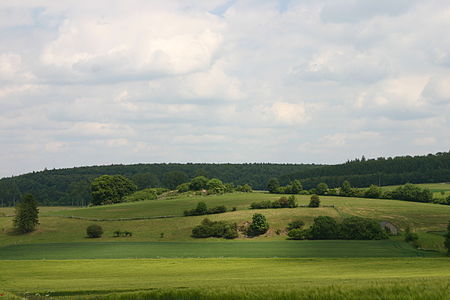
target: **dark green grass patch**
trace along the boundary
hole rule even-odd
[[[386,240],[378,241],[283,241],[261,242],[162,242],[112,242],[35,244],[21,245],[12,245],[0,248],[0,259],[17,260],[32,259],[90,259],[145,258],[203,258],[226,257],[261,258],[280,257],[284,258],[319,257],[420,257],[439,256],[434,252],[427,252],[418,250],[403,242]]]

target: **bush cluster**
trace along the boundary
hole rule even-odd
[[[212,208],[208,208],[205,202],[199,202],[196,208],[195,209],[187,210],[184,211],[184,216],[194,216],[212,214],[216,214],[223,213],[227,211],[227,208],[223,205],[217,206]]]
[[[207,218],[202,220],[201,224],[197,226],[192,229],[192,237],[197,238],[202,238],[215,237],[220,238],[233,239],[238,237],[237,226],[234,222],[234,225],[224,221],[212,221]]]
[[[311,227],[307,229],[303,229],[304,224],[302,221],[298,220],[288,224],[287,230],[288,230],[288,239],[301,240],[305,239],[318,240],[328,240],[332,239],[353,240],[376,240],[387,239],[388,235],[376,221],[369,219],[354,216],[354,217],[345,218],[341,224],[338,224],[334,218],[327,216],[320,216],[314,219],[314,222]]]
[[[273,201],[269,201],[269,200],[265,201],[255,202],[251,203],[250,208],[253,209],[259,209],[280,208],[294,208],[298,206],[296,199],[294,195],[292,195],[288,197],[282,197],[277,200]]]
[[[123,231],[117,230],[115,231],[114,232],[114,237],[132,237],[133,233],[129,231]]]
[[[205,192],[205,191],[209,194],[217,194],[230,193],[235,191],[248,192],[253,192],[252,187],[248,184],[240,185],[236,187],[231,183],[224,183],[220,180],[216,178],[210,179],[204,176],[198,176],[194,178],[189,182],[185,182],[177,186],[178,193],[182,193],[190,191],[201,191]]]

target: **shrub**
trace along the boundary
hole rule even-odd
[[[232,211],[237,211],[237,208],[236,207],[232,207]]]
[[[157,193],[154,188],[148,188],[146,189],[145,189],[137,191],[130,195],[124,197],[123,200],[125,202],[130,202],[148,200],[153,200],[157,199]]]
[[[335,219],[331,217],[327,216],[320,216],[316,218],[315,217],[313,225],[310,227],[311,239],[321,240],[332,239],[338,239],[339,237],[339,229]]]
[[[299,229],[304,228],[302,227],[306,224],[301,220],[295,220],[288,224],[289,225],[285,228],[289,231],[293,230],[294,229]]]
[[[326,193],[328,190],[328,185],[325,183],[321,183],[317,184],[315,191],[318,195],[322,195],[326,194]]]
[[[280,208],[294,208],[298,206],[296,199],[294,195],[292,195],[288,197],[283,196],[279,198],[279,199],[272,202],[268,200],[259,202],[255,202],[251,203],[250,208],[253,209],[259,209]]]
[[[185,216],[193,216],[210,214],[214,214],[223,213],[227,211],[226,207],[223,205],[208,209],[206,203],[202,202],[199,202],[196,208],[191,210],[185,210],[184,213]]]
[[[382,191],[380,187],[375,185],[371,185],[368,189],[364,191],[364,197],[369,198],[380,198],[382,194]]]
[[[102,227],[96,224],[94,224],[89,226],[88,226],[86,230],[87,236],[90,238],[99,238],[102,236],[103,232],[103,231]]]
[[[252,187],[248,184],[244,184],[243,186],[238,186],[240,187],[235,189],[238,191],[243,192],[253,192],[253,191]]]
[[[254,214],[252,218],[252,222],[249,227],[247,231],[247,235],[250,236],[257,236],[263,234],[267,232],[269,228],[269,225],[264,215],[260,214],[256,213],[258,214]]]
[[[288,232],[288,238],[294,240],[303,240],[308,238],[308,234],[309,232],[310,231],[297,228],[298,229],[293,229]]]
[[[178,185],[176,189],[178,192],[179,193],[184,193],[189,191],[190,189],[190,183],[183,183],[179,185]]]
[[[373,220],[355,216],[351,217],[345,218],[340,226],[340,238],[350,240],[374,240],[387,239],[388,236],[385,230],[381,227],[379,223]]]
[[[428,189],[419,187],[409,183],[404,185],[397,188],[393,191],[388,194],[389,198],[400,200],[403,200],[417,202],[431,202],[432,200],[432,192]]]
[[[192,190],[200,190],[205,189],[207,188],[207,184],[209,180],[209,179],[204,176],[198,176],[194,178],[193,178],[190,183],[190,187],[188,187]]]
[[[309,205],[307,206],[312,207],[319,207],[320,205],[320,199],[318,195],[312,195],[310,201]]]
[[[201,238],[216,237],[220,238],[233,239],[238,237],[237,228],[236,224],[230,224],[226,222],[222,221],[212,221],[207,218],[201,221],[201,224],[193,228],[192,233],[192,237],[197,238]]]
[[[208,214],[212,214],[225,213],[227,210],[225,206],[224,205],[220,205],[222,206],[218,206],[213,208],[208,209],[207,212]]]
[[[255,202],[251,203],[250,208],[253,209],[263,209],[272,208],[272,204],[268,199],[267,201]]]
[[[214,179],[210,179],[207,183],[207,187],[208,193],[213,194],[221,194],[225,192],[225,187],[222,181],[216,178],[212,178]]]

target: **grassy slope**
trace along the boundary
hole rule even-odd
[[[208,216],[211,220],[226,220],[240,223],[251,220],[251,216],[256,212],[261,212],[266,216],[272,228],[267,235],[251,240],[281,240],[286,239],[284,235],[279,236],[274,233],[276,229],[283,230],[290,221],[296,218],[301,218],[309,225],[317,215],[328,215],[339,219],[342,216],[356,215],[381,220],[388,220],[402,228],[408,225],[420,233],[426,247],[443,250],[442,243],[443,237],[438,235],[425,233],[429,231],[443,231],[450,217],[450,206],[389,200],[331,197],[321,197],[322,205],[335,205],[337,209],[331,208],[306,208],[258,210],[249,210],[248,206],[252,201],[271,200],[277,199],[280,195],[273,195],[265,193],[239,193],[216,196],[205,196],[188,197],[184,196],[174,199],[146,201],[99,207],[70,210],[66,209],[58,211],[53,209],[41,208],[40,226],[37,231],[27,235],[16,236],[6,233],[12,225],[12,217],[0,217],[0,246],[17,244],[64,242],[93,242],[85,237],[85,228],[94,221],[61,218],[65,215],[102,218],[117,218],[147,216],[156,216],[170,214],[181,215],[184,209],[195,207],[197,201],[205,201],[209,207],[223,204],[230,208],[234,206],[238,207],[238,211]],[[138,220],[128,221],[109,221],[99,222],[105,230],[103,241],[191,241],[190,234],[193,227],[199,224],[203,216],[181,217],[166,219]],[[126,230],[134,232],[133,238],[112,238],[114,230]],[[308,203],[309,196],[298,196],[300,204]],[[160,238],[160,233],[164,233],[164,239]]]
[[[430,257],[437,257],[438,253],[419,251],[406,243],[387,240],[381,241],[294,241],[248,242],[217,242],[213,243],[191,242],[126,242],[66,243],[15,245],[0,248],[0,259],[30,260],[37,259],[92,259],[145,258],[191,258],[226,257],[259,258],[277,257],[288,258],[315,257]]]
[[[281,259],[226,258],[222,259],[155,259],[121,260],[80,260],[58,261],[0,261],[0,281],[4,289],[15,292],[42,291],[122,290],[179,287],[213,287],[217,288],[236,287],[267,287],[274,286],[279,288],[309,286],[350,283],[357,286],[362,281],[384,280],[389,281],[398,279],[411,281],[426,278],[436,281],[450,279],[450,260],[445,258],[429,258],[423,259],[409,258],[317,259]]]

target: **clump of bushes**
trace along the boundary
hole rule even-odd
[[[212,221],[207,218],[202,220],[201,224],[193,228],[192,233],[192,237],[197,238],[202,238],[215,237],[220,238],[233,239],[238,237],[237,225],[235,223],[231,224],[227,222],[223,221]]]
[[[294,195],[290,195],[289,197],[285,197],[285,196],[281,197],[277,200],[270,202],[272,201],[266,200],[268,201],[255,202],[251,203],[250,208],[253,209],[259,209],[280,208],[294,208],[298,206],[298,204]]]
[[[334,218],[327,216],[320,216],[315,218],[311,227],[307,229],[303,229],[304,223],[300,219],[289,223],[287,228],[288,232],[288,238],[295,240],[311,239],[314,240],[328,240],[332,239],[353,240],[379,240],[388,238],[387,234],[380,225],[380,224],[373,220],[355,216],[344,219],[341,224],[338,224]]]
[[[252,223],[250,225],[247,229],[247,236],[252,237],[257,236],[263,234],[267,232],[269,228],[269,225],[264,215],[258,213],[253,215],[252,219]]]
[[[114,232],[114,237],[132,237],[133,233],[129,231],[123,231],[117,230],[115,231]]]
[[[208,208],[205,202],[199,202],[196,208],[195,209],[187,210],[184,211],[184,216],[194,216],[212,214],[216,214],[223,213],[227,211],[227,208],[223,205],[217,206],[212,208]]]
[[[99,238],[102,236],[103,232],[102,226],[95,224],[92,225],[88,226],[86,230],[86,233],[89,238]]]
[[[210,179],[204,176],[198,176],[194,178],[189,182],[183,183],[177,186],[177,192],[182,193],[192,191],[197,191],[202,193],[213,194],[217,194],[230,193],[236,191],[247,192],[251,192],[253,191],[251,186],[247,184],[240,186],[236,187],[231,183],[223,183],[220,179],[214,178]]]
[[[320,199],[318,195],[312,195],[310,199],[310,202],[308,206],[311,207],[315,208],[320,206]]]

